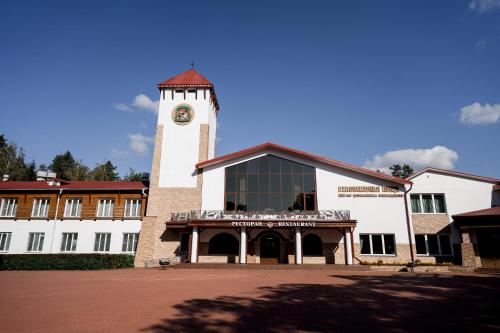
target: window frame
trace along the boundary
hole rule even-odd
[[[360,233],[359,236],[360,243],[358,244],[361,244],[361,236],[368,236],[369,238],[369,245],[370,253],[361,253],[361,245],[359,250],[360,254],[360,255],[367,256],[382,256],[393,257],[397,256],[397,243],[395,234],[391,233]],[[372,236],[375,236],[381,236],[382,242],[382,254],[377,254],[373,253],[373,243]],[[394,241],[394,253],[386,253],[385,238],[386,235],[392,236]]]
[[[95,216],[100,219],[105,219],[109,218],[113,219],[114,215],[115,205],[115,198],[113,197],[103,197],[98,199],[97,204]],[[106,202],[110,201],[111,206],[110,215],[99,215],[99,211],[101,206],[101,202],[104,202],[102,201]],[[103,213],[105,208],[102,209]]]
[[[437,257],[435,256],[444,257],[450,257],[454,255],[453,246],[451,238],[451,234],[415,234],[415,245],[417,236],[424,236],[424,240],[426,249],[426,253],[425,254],[421,253],[418,253],[416,248],[416,255],[420,257]],[[437,238],[438,249],[438,253],[430,253],[429,249],[429,245],[428,238],[429,235],[438,237]],[[448,236],[449,245],[450,249],[450,254],[443,254],[441,241],[441,237],[439,236]]]
[[[78,232],[64,232],[62,233],[61,234],[61,241],[60,252],[64,253],[71,252],[77,252],[78,240]],[[68,236],[71,235],[71,238],[70,249],[67,250],[68,246]]]
[[[48,218],[50,207],[50,198],[46,197],[37,197],[33,199],[32,205],[31,218],[38,218],[42,219],[44,218]],[[38,214],[36,215],[34,214],[37,201],[45,201],[44,208],[42,209],[46,211],[44,215],[40,215],[40,213],[42,205],[38,203]]]
[[[111,241],[112,233],[110,232],[97,232],[95,233],[94,244],[94,253],[109,253],[111,249]],[[101,250],[101,248],[102,247],[105,249]]]
[[[10,247],[12,236],[12,232],[0,232],[0,247],[2,244],[2,240],[4,244],[2,249],[1,247],[0,249],[0,253],[8,253],[10,249]]]
[[[32,253],[36,253],[43,252],[43,246],[45,242],[45,232],[29,232],[28,237],[27,252]],[[33,249],[34,241],[36,236],[38,236],[37,243],[36,241],[37,247],[37,249]],[[40,243],[40,239],[41,237],[41,241]],[[31,249],[30,247],[31,244]]]
[[[68,219],[81,219],[82,215],[83,200],[82,197],[69,197],[71,198],[66,198],[65,203],[63,215],[63,218]],[[76,215],[67,215],[67,210],[68,204],[70,201],[72,202],[71,207],[69,210],[70,214],[72,212],[73,204],[74,206],[73,201],[78,201],[78,210],[77,208],[78,214]]]
[[[19,201],[17,197],[2,197],[0,200],[0,218],[16,218],[17,214],[18,203]],[[4,215],[3,214],[4,209],[5,209],[6,213],[10,211],[12,212],[9,216],[8,214]],[[12,205],[14,207],[13,209],[9,208]],[[4,208],[5,206],[8,208]],[[13,204],[10,203],[13,202]]]
[[[142,210],[142,199],[140,198],[126,198],[125,200],[124,207],[124,211],[123,216],[125,219],[136,218],[141,218]],[[132,205],[128,206],[129,204],[129,202],[133,202],[136,201],[138,202],[138,209],[134,209],[137,210],[138,215],[130,215],[127,210],[132,210]]]
[[[414,214],[447,214],[448,212],[447,213],[446,195],[443,193],[411,193],[410,196],[411,213]],[[431,200],[432,212],[425,212],[424,209],[423,198],[421,198],[425,195],[429,195],[431,196]],[[443,200],[443,204],[444,212],[436,212],[436,209],[435,196],[442,196]],[[411,203],[411,197],[413,196],[418,196],[419,198],[420,212],[414,212],[413,208],[414,208],[412,204]]]
[[[141,233],[128,232],[124,232],[122,235],[122,253],[136,253],[136,251],[139,239],[139,234]],[[124,250],[124,247],[129,248],[130,236],[128,235],[132,235],[132,244],[133,250],[129,251],[128,250]],[[127,242],[125,244],[125,240],[126,238]]]

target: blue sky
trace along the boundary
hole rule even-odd
[[[187,69],[193,60],[197,70],[214,83],[220,103],[217,156],[269,141],[359,165],[382,169],[394,162],[409,162],[417,167],[431,165],[500,178],[500,0],[426,1],[251,1],[246,2],[226,1],[5,1],[0,12],[0,87],[1,113],[0,132],[24,148],[28,158],[47,164],[55,154],[68,150],[90,166],[110,158],[123,174],[130,166],[140,171],[149,171],[156,120],[154,105],[159,96],[156,84]]]

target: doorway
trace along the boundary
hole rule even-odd
[[[479,250],[479,254],[481,259],[481,266],[488,268],[500,268],[500,229],[486,228],[488,229],[480,230],[477,233],[477,237]]]
[[[265,233],[260,238],[260,264],[278,264],[280,256],[280,240],[279,236],[271,233]]]

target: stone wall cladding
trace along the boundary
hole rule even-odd
[[[345,256],[345,248],[343,243],[338,243],[340,244],[335,244],[337,245],[336,248],[333,249],[334,253],[334,263],[337,264],[344,264],[346,263]],[[356,261],[353,262],[356,263]]]
[[[360,244],[355,242],[354,246],[354,250],[355,256],[354,263],[357,264],[359,263],[359,260],[365,262],[375,263],[381,260],[385,263],[400,263],[405,264],[411,261],[411,257],[409,244],[404,244],[400,243],[396,244],[396,256],[386,255],[362,255],[360,252]]]
[[[412,214],[412,222],[415,235],[416,234],[426,234],[447,233],[451,233],[450,223],[450,219],[448,214]]]
[[[303,259],[303,264],[326,264],[326,258],[323,256],[304,256]]]
[[[159,188],[159,181],[160,167],[163,133],[163,126],[158,124],[156,135],[153,156],[147,212],[144,218],[143,226],[139,240],[135,262],[136,267],[144,267],[147,260],[151,260],[169,257],[176,256],[180,245],[179,233],[166,228],[166,224],[170,219],[171,213],[188,211],[201,209],[201,196],[202,174],[197,175],[197,187],[193,188]],[[207,124],[200,124],[199,162],[206,160],[208,156],[208,142],[209,128]]]

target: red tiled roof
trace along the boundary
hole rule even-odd
[[[162,82],[158,83],[158,88],[173,88],[180,87],[178,88],[187,87],[197,87],[204,88],[202,87],[210,88],[210,97],[216,111],[219,111],[219,105],[213,84],[203,76],[194,69],[192,68],[169,79]]]
[[[218,157],[213,159],[198,163],[196,166],[199,169],[239,157],[268,149],[277,151],[311,160],[318,161],[328,165],[330,165],[355,172],[386,180],[400,184],[412,184],[412,182],[406,179],[403,179],[357,166],[325,157],[311,154],[301,151],[272,143],[265,143],[260,145],[252,147],[236,152]]]
[[[459,214],[456,214],[452,216],[453,218],[458,217],[470,217],[489,216],[500,216],[500,207],[494,207],[486,209],[485,209],[467,212]]]
[[[70,190],[141,190],[149,188],[144,183],[135,181],[134,182],[130,181],[61,181],[59,186],[55,185],[49,185],[47,181],[5,181],[0,183],[0,191],[3,190],[57,190],[61,189]]]
[[[408,179],[412,179],[426,172],[430,172],[447,175],[459,177],[476,180],[486,182],[498,184],[500,184],[500,179],[490,178],[492,177],[487,177],[460,172],[442,169],[432,167],[428,167],[415,173],[409,177],[408,178]]]
[[[173,77],[158,84],[158,87],[213,87],[213,84],[194,69],[190,69],[186,71]]]

